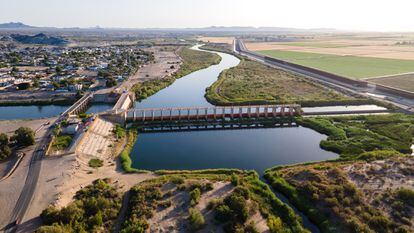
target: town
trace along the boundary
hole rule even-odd
[[[77,95],[86,91],[92,91],[115,86],[125,81],[130,76],[136,72],[140,67],[153,61],[155,56],[150,52],[144,50],[149,45],[126,45],[99,47],[62,47],[40,46],[16,46],[12,43],[1,44],[0,51],[0,87],[1,99],[7,103],[13,104],[22,100],[20,96],[29,95],[34,98],[45,99],[55,96],[61,96],[69,100]]]

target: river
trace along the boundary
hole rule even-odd
[[[227,168],[234,168],[256,170],[259,174],[263,174],[264,170],[276,165],[325,160],[338,157],[336,154],[320,149],[319,142],[327,137],[309,129],[301,127],[288,127],[286,128],[278,128],[204,131],[153,133],[140,134],[132,151],[131,157],[135,168],[150,170],[166,169],[175,170],[188,169]],[[136,103],[136,108],[177,107],[213,106],[205,100],[205,89],[213,84],[223,70],[239,65],[240,60],[231,55],[217,52],[222,58],[220,64],[211,66],[205,69],[197,71],[179,79],[173,84],[141,102]]]
[[[70,107],[69,105],[27,105],[23,106],[0,106],[0,120],[12,120],[33,119],[38,119],[43,118],[56,117]],[[90,106],[86,113],[90,114],[105,111],[112,108],[114,104],[97,103],[99,104],[94,104]]]

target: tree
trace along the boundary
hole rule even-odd
[[[0,133],[0,147],[2,147],[8,145],[9,141],[9,139],[7,135],[3,133]]]
[[[63,70],[64,69],[60,66],[58,66],[55,68],[56,72],[56,73],[60,74]]]
[[[106,83],[106,87],[112,87],[117,85],[117,80],[115,78],[111,77],[107,79]]]
[[[17,145],[24,146],[29,146],[34,144],[35,142],[35,133],[31,128],[25,127],[21,127],[17,129],[11,139],[12,141],[16,141]]]
[[[38,88],[40,85],[39,79],[37,78],[35,78],[33,83],[33,87]]]

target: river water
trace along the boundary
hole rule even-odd
[[[150,170],[166,169],[173,170],[184,169],[231,168],[248,169],[256,170],[259,174],[263,174],[264,170],[276,165],[324,160],[337,157],[337,155],[319,148],[319,142],[327,137],[309,129],[301,127],[289,127],[287,128],[266,128],[235,130],[226,130],[179,132],[150,133],[140,134],[133,148],[131,156],[135,168]],[[218,53],[222,58],[220,64],[195,72],[179,79],[173,84],[154,95],[136,104],[137,108],[178,107],[197,107],[212,106],[204,97],[206,88],[215,82],[222,71],[235,66],[241,61],[230,54]]]
[[[26,106],[0,106],[0,120],[8,120],[31,119],[36,119],[53,117],[57,116],[66,110],[70,106],[66,105],[28,105]],[[101,112],[112,108],[114,104],[108,104],[102,103],[104,104],[93,104],[87,111],[88,114]]]

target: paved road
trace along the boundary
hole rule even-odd
[[[372,84],[367,87],[359,87],[351,85],[314,73],[291,66],[287,64],[283,64],[269,61],[264,59],[264,57],[249,51],[239,39],[235,41],[234,51],[253,60],[281,69],[291,72],[303,75],[316,80],[325,84],[333,88],[339,88],[346,91],[357,94],[367,97],[376,99],[383,102],[387,102],[395,105],[402,109],[406,110],[408,112],[414,113],[414,99],[411,99],[396,95],[389,94],[379,90],[374,87],[376,86]]]
[[[29,206],[33,196],[39,176],[41,167],[41,161],[44,155],[50,140],[50,132],[47,132],[40,142],[36,147],[30,162],[28,174],[25,183],[18,200],[14,209],[12,213],[12,216],[10,220],[10,224],[6,228],[5,232],[15,232],[19,226],[15,224],[17,224],[22,220]]]

